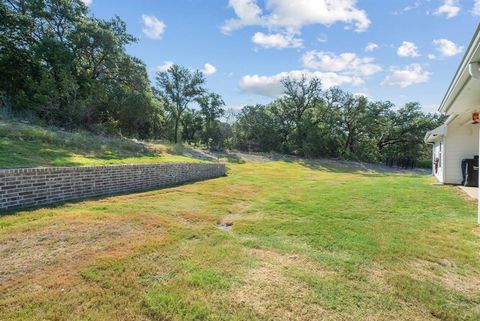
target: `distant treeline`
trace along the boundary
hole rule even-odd
[[[267,105],[248,106],[243,108],[234,125],[234,144],[237,148],[250,150],[273,151],[300,155],[320,157],[335,157],[368,161],[383,161],[390,157],[412,157],[418,159],[430,159],[430,149],[423,143],[425,132],[439,126],[445,118],[436,114],[424,114],[419,103],[409,103],[398,109],[389,101],[372,101],[363,96],[354,95],[337,88],[322,90],[320,80],[303,78],[298,80],[288,79],[283,80],[284,95]]]
[[[422,141],[424,133],[440,124],[442,120],[438,115],[422,113],[419,104],[410,103],[397,110],[390,102],[376,102],[347,93],[337,88],[322,90],[320,79],[284,79],[284,96],[266,105],[245,106],[240,112],[225,112],[221,95],[207,91],[203,73],[173,64],[168,71],[157,73],[153,87],[148,77],[145,65],[141,60],[126,53],[125,47],[135,42],[135,37],[127,33],[125,24],[118,16],[108,21],[88,16],[88,9],[81,0],[0,0],[0,107],[18,116],[32,115],[46,124],[69,128],[85,128],[94,132],[146,139],[165,139],[200,144],[213,148],[233,148],[256,151],[274,151],[305,156],[339,157],[371,161],[379,161],[396,155],[428,158],[427,150]]]

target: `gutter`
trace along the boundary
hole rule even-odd
[[[447,101],[451,95],[458,83],[459,79],[464,71],[468,67],[470,71],[471,68],[470,61],[479,48],[480,38],[480,23],[468,47],[456,72],[452,81],[449,86],[447,91],[442,101],[438,110],[439,112],[446,113],[450,108],[457,98],[459,94],[463,89],[472,76],[469,71],[468,78],[462,86],[451,102],[446,106]]]
[[[445,122],[445,127],[447,127],[452,121],[456,119],[458,115],[450,115]]]

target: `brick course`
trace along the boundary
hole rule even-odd
[[[223,176],[227,173],[224,164],[212,163],[160,163],[153,164],[67,167],[27,168],[0,170],[0,210],[27,207],[50,204],[63,201],[83,199],[97,196],[150,189]]]

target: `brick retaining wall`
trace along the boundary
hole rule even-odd
[[[222,176],[226,174],[225,164],[211,163],[160,163],[158,164],[120,165],[104,166],[66,167],[31,168],[11,169],[0,170],[0,210],[50,204],[58,202],[133,191],[139,191]]]

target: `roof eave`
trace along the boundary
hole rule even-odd
[[[444,138],[444,135],[434,135],[430,133],[427,133],[424,139],[424,142],[427,144],[433,144],[440,140]]]
[[[465,71],[468,73],[468,67],[471,60],[480,46],[480,23],[468,47],[456,72],[452,81],[449,86],[447,91],[438,110],[442,113],[447,113],[450,107],[454,102],[456,97],[461,90],[469,79],[460,82],[461,78]]]
[[[424,138],[424,142],[428,144],[434,143],[439,140],[444,138],[446,136],[447,132],[447,127],[449,123],[449,121],[453,120],[455,117],[450,116],[445,123],[436,128],[431,130],[426,133]]]

